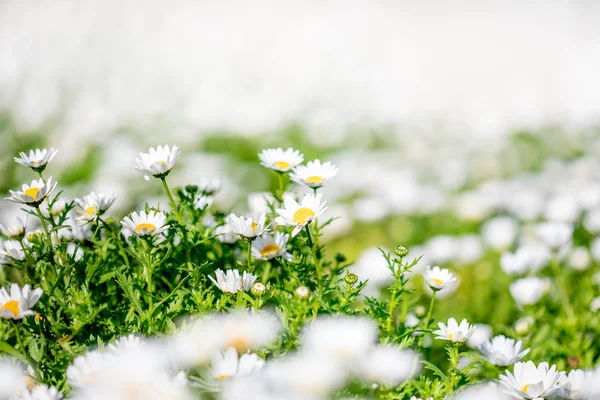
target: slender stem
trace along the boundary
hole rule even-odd
[[[39,170],[37,172],[40,178],[44,183],[46,182],[43,176],[43,172]]]
[[[437,291],[434,290],[432,296],[427,316],[426,317],[424,325],[424,329],[427,329],[429,325],[429,323],[431,316],[434,304]]]
[[[247,261],[247,268],[249,272],[252,272],[253,268],[252,261],[252,242],[249,238],[247,241],[248,242]]]
[[[190,250],[187,246],[187,232],[183,226],[182,218],[180,213],[166,181],[166,177],[162,177],[161,180],[165,191],[168,196],[174,213],[178,222],[182,227],[184,245],[187,265],[190,272],[190,274],[193,270],[193,265],[191,261],[191,257]]]
[[[161,179],[163,186],[164,189],[169,198],[172,208],[176,216],[177,220],[180,224],[182,223],[180,214],[179,213],[178,208],[171,193],[165,178],[163,177],[159,179]]]
[[[43,229],[47,238],[49,246],[50,246],[50,252],[52,252],[52,242],[50,234],[46,225],[44,217],[39,207],[39,205],[35,206],[39,218]]]
[[[450,387],[452,391],[455,387],[456,381],[456,377],[458,370],[459,353],[459,349],[460,343],[455,343],[452,345],[453,349],[453,355],[451,358],[452,369],[451,374],[451,378]]]
[[[15,324],[15,331],[17,343],[19,344],[19,347],[22,352],[24,352],[24,345],[23,345],[20,333],[21,327],[20,329],[21,323],[21,321],[17,321]]]
[[[278,175],[279,183],[279,200],[282,201],[283,201],[284,188],[283,179],[283,173],[279,172],[276,174]]]
[[[392,294],[390,300],[388,311],[387,330],[387,331],[391,333],[392,329],[392,324],[394,320],[393,314],[395,309],[395,300],[397,292],[396,283],[396,281],[392,289]]]
[[[262,276],[262,283],[266,285],[267,282],[269,278],[271,267],[271,262],[267,262],[264,270]]]
[[[309,246],[313,254],[313,256],[315,263],[315,267],[317,275],[317,276],[320,280],[321,277],[321,266],[317,256],[317,249],[316,249],[310,232],[309,225],[305,225],[305,229]]]

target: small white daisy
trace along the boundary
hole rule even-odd
[[[277,225],[294,226],[291,236],[296,236],[303,228],[317,218],[327,209],[325,201],[321,201],[322,194],[311,194],[313,193],[305,195],[300,204],[289,196],[284,196],[284,209],[276,209],[277,214],[280,216],[276,218]]]
[[[130,232],[138,236],[155,236],[160,234],[169,228],[169,225],[165,225],[166,217],[162,212],[155,211],[151,211],[147,213],[144,210],[139,213],[133,212],[130,217],[125,217],[121,222],[124,228]]]
[[[27,215],[24,220],[18,217],[17,218],[17,223],[10,226],[6,226],[0,223],[0,231],[7,237],[11,239],[18,240],[22,239],[25,235],[27,223]]]
[[[8,240],[3,242],[0,248],[0,263],[5,264],[9,264],[15,260],[20,261],[25,259],[25,253],[21,244],[19,241],[12,240]]]
[[[43,289],[39,288],[32,291],[27,283],[21,288],[16,284],[12,284],[10,290],[10,295],[5,288],[0,289],[0,318],[18,320],[35,314],[31,309],[33,308],[40,298],[43,293]]]
[[[507,338],[503,335],[499,335],[488,341],[483,342],[479,347],[479,349],[484,359],[497,366],[509,366],[520,360],[529,353],[530,349],[523,350],[521,341],[516,341],[513,339]]]
[[[255,220],[251,217],[238,216],[232,213],[226,218],[226,222],[229,226],[232,232],[246,239],[254,238],[263,234],[267,230],[266,221],[266,214],[261,214],[259,218]]]
[[[422,275],[426,283],[432,290],[436,291],[444,289],[450,287],[455,283],[456,283],[457,279],[448,269],[441,269],[437,266],[432,267],[428,266]]]
[[[555,250],[567,244],[572,240],[573,232],[573,225],[565,222],[547,222],[543,223],[539,223],[536,227],[536,234],[539,239],[550,248]]]
[[[11,196],[5,199],[17,203],[29,205],[35,207],[39,205],[46,197],[50,195],[55,188],[57,184],[56,182],[52,182],[52,176],[45,182],[41,179],[32,181],[30,185],[24,184],[22,186],[22,191],[15,191],[9,190]]]
[[[531,277],[527,277],[518,280],[512,283],[509,288],[511,294],[513,298],[519,305],[523,306],[532,305],[538,302],[550,289],[550,282],[548,278]]]
[[[20,157],[14,157],[14,161],[24,166],[32,168],[35,172],[41,172],[45,169],[47,165],[54,157],[59,150],[52,148],[48,150],[44,148],[43,150],[38,149],[34,150],[30,150],[29,155],[24,152],[19,153]]]
[[[289,261],[292,259],[291,254],[287,252],[286,247],[289,238],[289,234],[284,234],[280,232],[277,232],[273,235],[265,234],[257,238],[252,245],[252,253],[256,259],[269,260],[277,257],[281,257]]]
[[[309,161],[306,166],[302,165],[298,165],[290,175],[291,180],[314,189],[319,188],[325,185],[327,181],[336,175],[338,171],[338,168],[330,162],[321,163],[318,159],[313,161]]]
[[[213,203],[214,199],[212,196],[208,195],[200,194],[201,195],[196,195],[194,201],[194,205],[197,209],[202,210],[203,210],[208,207],[210,207]]]
[[[101,214],[108,210],[112,205],[118,196],[118,195],[113,193],[113,194],[109,196],[102,194],[98,194],[94,192],[92,192],[88,195],[93,198],[95,201]]]
[[[405,381],[420,371],[420,363],[418,355],[413,351],[409,349],[401,349],[392,345],[378,345],[373,348],[360,363],[360,369],[361,375],[368,380],[375,383],[387,386],[396,386],[401,384]]]
[[[200,194],[207,196],[211,196],[220,190],[222,184],[221,180],[217,178],[211,179],[202,179],[198,184],[198,190]]]
[[[231,347],[222,353],[216,353],[212,358],[211,374],[219,380],[223,381],[227,379],[249,375],[262,369],[265,363],[264,360],[260,359],[256,354],[244,354],[238,360],[238,353],[236,349]]]
[[[257,277],[245,271],[241,276],[238,270],[228,270],[225,272],[220,269],[215,270],[216,280],[210,275],[209,278],[219,289],[225,293],[233,294],[239,291],[247,292],[251,288],[252,284],[256,281]]]
[[[128,335],[120,337],[115,342],[108,345],[108,350],[116,355],[120,355],[124,352],[129,352],[136,351],[144,347],[146,343],[141,337],[133,334]]]
[[[56,387],[50,387],[46,385],[41,384],[36,386],[30,390],[32,391],[27,390],[20,395],[22,396],[18,399],[25,400],[59,400],[63,398],[63,395],[58,391]]]
[[[234,233],[229,225],[225,224],[226,225],[222,225],[215,227],[214,234],[221,243],[232,244],[238,241],[239,236]]]
[[[94,383],[99,372],[109,366],[114,360],[108,353],[104,353],[96,350],[92,350],[80,356],[76,357],[66,371],[67,381],[71,387],[81,389],[89,385]]]
[[[584,370],[576,369],[570,371],[568,375],[563,380],[564,386],[558,391],[557,395],[563,398],[571,400],[579,400],[595,398],[591,396],[591,394],[586,393],[585,389],[586,385],[586,381],[590,379],[595,380],[589,376],[591,375]]]
[[[282,148],[273,148],[269,149],[265,149],[260,153],[258,155],[262,165],[279,172],[285,172],[294,168],[303,162],[304,156],[297,150],[290,148],[284,151]]]
[[[433,334],[437,335],[436,338],[438,339],[450,341],[454,343],[461,343],[466,341],[474,332],[475,326],[469,325],[466,319],[463,319],[459,325],[454,318],[450,318],[447,325],[441,322],[438,325],[440,329],[433,332]]]
[[[150,147],[148,153],[140,153],[139,157],[135,159],[134,167],[145,174],[144,179],[149,180],[151,176],[159,178],[163,178],[168,175],[168,174],[174,166],[179,150],[177,146],[170,148],[167,144],[166,146],[159,146],[156,148]]]
[[[89,195],[87,195],[82,198],[78,198],[74,199],[76,205],[74,211],[75,211],[77,220],[81,223],[86,223],[94,220],[99,213],[99,206],[97,203],[95,198]]]
[[[514,398],[529,399],[535,399],[547,397],[559,390],[565,383],[565,372],[556,372],[556,366],[549,367],[548,362],[541,362],[538,367],[531,361],[524,363],[516,363],[514,366],[514,374],[508,371],[505,374],[500,376],[500,384],[504,387],[503,392]]]

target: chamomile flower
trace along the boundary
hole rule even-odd
[[[167,144],[166,146],[158,146],[156,149],[150,146],[148,153],[140,153],[139,157],[135,159],[134,167],[145,174],[144,178],[149,181],[151,176],[158,178],[162,178],[166,177],[174,166],[179,150],[177,146],[170,148]]]
[[[18,240],[22,239],[25,235],[27,223],[27,216],[24,220],[18,217],[17,217],[17,223],[13,225],[7,226],[0,224],[0,231],[7,237],[14,240]]]
[[[102,214],[110,208],[116,199],[117,199],[118,195],[113,193],[113,194],[109,196],[103,194],[99,194],[92,192],[88,195],[94,200],[97,205],[100,214]]]
[[[0,361],[0,399],[9,399],[18,398],[17,395],[27,388],[26,373],[16,362],[9,361],[8,359],[2,358]]]
[[[542,242],[552,249],[555,250],[567,244],[572,240],[573,232],[573,225],[565,222],[547,222],[543,223],[539,223],[536,227],[536,235]]]
[[[66,373],[67,381],[71,387],[81,389],[93,383],[96,379],[99,371],[108,367],[109,363],[115,361],[109,354],[94,350],[75,358],[70,366],[67,368]]]
[[[225,293],[232,294],[242,291],[247,292],[255,281],[257,277],[245,271],[241,276],[238,270],[227,270],[226,273],[220,269],[215,270],[216,280],[210,275],[209,278],[219,289]]]
[[[221,243],[232,244],[238,241],[239,237],[234,233],[229,225],[225,224],[226,225],[222,225],[215,227],[214,234]]]
[[[212,322],[217,324],[215,332],[222,342],[223,348],[234,347],[241,353],[247,350],[266,346],[277,338],[281,330],[281,322],[273,315],[263,312],[249,313],[241,311],[231,313],[220,318],[215,318]]]
[[[78,197],[74,200],[76,205],[75,210],[77,218],[80,223],[87,223],[94,220],[99,214],[100,209],[98,204],[95,198],[90,195],[87,195],[80,199]]]
[[[474,332],[475,326],[469,325],[466,319],[463,319],[459,325],[454,318],[450,318],[447,325],[441,322],[438,325],[440,329],[433,332],[433,334],[437,335],[436,338],[438,339],[450,341],[454,343],[461,343],[466,341]]]
[[[200,194],[201,195],[196,195],[194,199],[194,205],[197,209],[202,210],[206,208],[211,206],[214,200],[213,196]]]
[[[535,304],[550,290],[550,281],[546,278],[532,277],[528,277],[517,280],[510,285],[510,292],[513,298],[519,305],[524,306]]]
[[[118,355],[127,352],[138,351],[146,346],[146,342],[139,336],[132,334],[120,337],[115,342],[108,345],[108,348],[113,354]]]
[[[19,241],[12,240],[8,240],[3,242],[0,248],[0,263],[5,264],[9,264],[16,260],[19,261],[25,259],[25,253],[21,244]]]
[[[484,359],[497,366],[509,366],[520,360],[529,353],[530,349],[523,349],[521,340],[517,341],[513,339],[507,338],[503,335],[499,335],[488,341],[483,342],[479,347],[479,349]]]
[[[252,239],[263,234],[267,230],[268,226],[266,224],[266,214],[261,214],[257,221],[250,217],[238,216],[232,213],[226,218],[226,222],[229,226],[232,232],[245,239]]]
[[[368,380],[375,383],[388,386],[394,386],[399,385],[420,371],[420,363],[419,358],[414,351],[407,349],[401,349],[392,345],[380,345],[373,348],[361,362],[360,372]]]
[[[220,190],[222,184],[221,180],[217,178],[211,179],[205,179],[201,180],[198,184],[198,190],[202,195],[209,196],[213,195]]]
[[[290,175],[290,179],[298,183],[314,189],[319,188],[325,185],[327,181],[336,175],[338,171],[337,167],[330,162],[321,163],[318,159],[313,161],[309,161],[306,166],[302,165],[298,165]]]
[[[41,296],[44,291],[40,288],[31,291],[28,283],[21,288],[16,284],[11,284],[10,293],[4,288],[0,288],[0,318],[18,320],[35,314],[31,309],[33,308]]]
[[[587,399],[592,397],[588,397],[588,393],[585,393],[586,380],[590,378],[589,373],[587,375],[585,370],[576,369],[570,371],[563,381],[564,385],[557,393],[559,397],[571,400],[580,399]]]
[[[231,347],[222,353],[218,351],[212,358],[211,374],[220,381],[223,381],[227,379],[249,375],[262,369],[265,363],[264,360],[260,359],[256,354],[245,354],[238,358],[238,353],[236,349]]]
[[[45,169],[47,165],[54,157],[57,153],[59,151],[53,148],[49,150],[43,149],[30,150],[29,155],[23,151],[19,153],[20,157],[14,157],[15,162],[24,166],[32,168],[35,172],[41,172]]]
[[[547,362],[542,362],[537,366],[531,361],[524,363],[516,363],[514,366],[514,373],[506,371],[505,375],[500,375],[500,384],[504,387],[503,391],[514,398],[521,399],[531,399],[546,398],[559,390],[565,383],[564,379],[565,375],[564,372],[557,372],[555,364],[550,368]]]
[[[15,191],[9,190],[11,196],[5,199],[17,203],[25,204],[36,208],[41,203],[49,196],[56,187],[57,183],[52,181],[52,176],[45,182],[41,179],[32,181],[30,185],[26,184],[22,185],[22,191]]]
[[[126,217],[120,222],[126,230],[138,236],[155,236],[161,234],[169,228],[169,225],[165,225],[166,217],[162,212],[154,211],[147,212],[142,210],[140,213],[133,212],[130,217]]]
[[[445,269],[441,269],[437,266],[432,267],[428,266],[423,273],[423,277],[426,283],[432,290],[436,291],[444,289],[452,286],[457,280],[457,279],[449,270]]]
[[[279,216],[276,220],[277,225],[294,226],[292,233],[292,237],[296,236],[303,228],[317,218],[327,209],[326,202],[321,200],[322,196],[321,194],[311,194],[313,193],[305,195],[300,204],[289,196],[284,196],[284,208],[275,210]]]
[[[282,148],[273,148],[269,149],[265,149],[260,153],[258,155],[262,165],[279,172],[286,172],[294,168],[303,162],[304,156],[297,150],[290,148],[284,151]]]
[[[265,260],[269,260],[277,257],[281,257],[289,261],[292,259],[291,254],[287,252],[286,247],[289,238],[289,234],[284,234],[280,232],[277,232],[273,235],[265,234],[257,238],[252,244],[252,253],[256,259]]]
[[[44,385],[38,385],[31,389],[31,391],[27,390],[21,394],[20,400],[59,400],[63,398],[63,395],[58,391],[56,387]]]

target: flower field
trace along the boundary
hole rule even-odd
[[[26,150],[16,143],[1,186],[6,187],[5,203],[17,206],[2,209],[0,260],[0,399],[363,399],[600,399],[600,319],[600,163],[597,157],[599,139],[590,134],[514,134],[497,143],[453,139],[441,144],[427,138],[390,142],[386,135],[372,136],[371,141],[357,148],[318,147],[293,130],[267,146],[256,139],[219,135],[206,138],[200,149],[170,144],[135,151],[130,158],[110,155],[116,164],[98,160],[94,150],[68,167],[59,148]],[[83,184],[96,179],[95,186],[121,189],[87,193]],[[197,156],[214,164],[194,163]]]

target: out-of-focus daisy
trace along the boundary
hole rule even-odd
[[[58,183],[52,181],[52,176],[45,182],[41,179],[32,181],[30,185],[26,184],[22,185],[22,191],[15,191],[9,190],[11,196],[5,199],[17,203],[25,204],[34,207],[39,206],[39,204],[43,202],[46,197],[50,195]]]
[[[147,213],[144,210],[139,213],[133,212],[130,217],[125,217],[121,222],[124,228],[130,232],[138,236],[155,236],[160,234],[169,228],[169,225],[165,225],[166,217],[162,212],[156,211],[151,211]]]
[[[539,239],[552,249],[555,250],[567,244],[571,241],[573,234],[573,224],[562,222],[546,222],[544,223],[539,223],[536,227],[536,234]]]
[[[319,188],[325,185],[327,181],[336,175],[338,171],[337,167],[330,162],[321,163],[318,159],[313,161],[309,161],[306,166],[302,165],[296,166],[290,176],[291,180],[314,189]]]
[[[593,312],[597,312],[599,309],[600,311],[600,297],[595,297],[590,303],[590,310]]]
[[[21,288],[16,284],[12,284],[10,288],[10,293],[4,288],[0,289],[0,318],[18,320],[35,314],[31,309],[33,308],[43,293],[43,289],[39,288],[30,291],[30,286],[27,284]]]
[[[239,291],[247,292],[255,281],[257,277],[245,271],[240,275],[239,271],[230,269],[225,272],[220,269],[215,270],[216,280],[210,275],[209,278],[219,289],[225,293],[233,294]]]
[[[474,332],[475,326],[469,325],[466,319],[463,319],[459,325],[454,318],[450,318],[447,325],[441,322],[437,323],[440,329],[433,332],[433,334],[437,335],[436,338],[439,339],[450,341],[454,343],[461,343],[466,341],[472,334]]]
[[[363,377],[372,382],[383,385],[390,386],[399,385],[420,371],[420,364],[418,355],[414,351],[407,349],[401,349],[397,347],[389,345],[381,345],[373,348],[361,362],[360,372]]]
[[[19,153],[20,157],[14,157],[14,161],[24,166],[32,168],[35,172],[41,172],[45,169],[47,165],[54,157],[57,153],[59,151],[53,148],[49,150],[43,149],[30,150],[29,154],[22,152]]]
[[[509,400],[510,398],[502,392],[500,385],[494,382],[485,382],[467,386],[464,390],[459,391],[449,399],[453,400]]]
[[[18,240],[22,239],[25,235],[27,223],[27,216],[24,220],[18,217],[17,218],[17,223],[13,225],[7,226],[0,224],[0,231],[7,237],[14,240]]]
[[[279,172],[285,172],[294,168],[303,162],[304,156],[297,150],[290,148],[284,151],[282,148],[273,148],[269,149],[265,149],[260,153],[258,155],[262,165]]]
[[[504,386],[503,392],[515,398],[530,399],[546,398],[560,389],[564,384],[564,372],[557,372],[555,364],[550,368],[547,362],[541,362],[538,367],[531,361],[524,363],[516,363],[514,366],[514,374],[508,371],[503,375],[500,376],[500,384]]]
[[[224,346],[223,348],[234,347],[241,353],[247,350],[266,346],[278,337],[281,329],[281,323],[275,316],[268,313],[260,313],[234,312],[212,321],[220,325],[215,329],[221,339]]]
[[[530,349],[523,349],[521,340],[517,341],[513,339],[507,338],[503,335],[499,335],[488,341],[483,342],[479,348],[483,358],[496,366],[508,366],[513,364],[520,360],[529,353]]]
[[[428,266],[423,273],[423,277],[426,283],[432,290],[437,291],[451,286],[458,280],[449,270],[445,269],[441,269],[437,266],[432,267]]]
[[[214,234],[218,240],[222,243],[231,244],[235,243],[240,237],[234,233],[229,225],[225,224],[226,225],[222,225],[215,227]]]
[[[201,180],[198,184],[198,192],[206,196],[211,196],[220,190],[222,184],[221,180],[217,178],[211,179],[205,179]]]
[[[222,381],[231,378],[250,375],[251,374],[262,369],[265,362],[255,354],[244,354],[238,360],[238,351],[232,347],[222,353],[220,352],[216,353],[212,358],[211,372],[214,377]]]
[[[127,352],[136,351],[144,347],[146,343],[141,337],[133,334],[128,335],[120,337],[115,342],[108,345],[108,350],[117,355]]]
[[[581,246],[575,248],[571,250],[571,254],[569,256],[568,262],[568,266],[578,271],[582,271],[586,270],[590,267],[591,259],[590,253],[586,247]]]
[[[151,176],[158,178],[165,178],[174,166],[179,150],[177,146],[172,146],[172,149],[167,145],[165,146],[158,146],[156,149],[150,146],[148,153],[140,153],[139,157],[135,159],[134,167],[145,174],[144,178],[149,181]]]
[[[477,324],[473,333],[467,341],[467,345],[472,348],[477,348],[483,343],[487,341],[492,337],[493,333],[492,326],[485,324]]]
[[[25,259],[25,253],[21,244],[19,241],[11,240],[2,242],[0,249],[0,263],[5,264],[9,264],[15,260],[19,261]]]
[[[94,201],[96,202],[99,209],[100,213],[103,213],[109,209],[112,205],[118,196],[118,195],[113,193],[113,194],[109,196],[102,194],[98,194],[94,192],[91,192],[89,196],[96,200]]]
[[[17,363],[4,358],[0,360],[0,399],[9,399],[18,398],[17,395],[27,388],[26,374],[23,368],[20,367]]]
[[[490,247],[498,251],[505,250],[512,245],[519,231],[519,226],[515,219],[505,216],[497,217],[486,222],[482,227],[482,233],[485,243]]]
[[[266,221],[266,214],[261,214],[257,221],[250,217],[238,216],[232,213],[227,217],[226,222],[229,226],[232,232],[246,239],[251,239],[261,235],[267,230]]]
[[[63,398],[63,395],[58,391],[56,387],[51,386],[43,385],[37,385],[29,391],[29,390],[24,391],[21,395],[20,400],[59,400]]]
[[[522,306],[531,305],[537,303],[541,297],[549,291],[550,287],[550,282],[547,278],[531,277],[523,278],[516,281],[511,284],[509,289],[512,296],[517,303]]]
[[[276,209],[277,214],[280,216],[276,218],[276,224],[287,226],[295,226],[292,232],[292,236],[296,236],[303,228],[317,218],[327,209],[326,202],[321,200],[322,196],[321,194],[311,194],[313,193],[305,195],[300,204],[289,196],[284,196],[284,209]]]
[[[589,377],[589,373],[587,377],[586,376],[586,371],[578,369],[570,371],[564,378],[562,382],[565,385],[561,387],[556,395],[562,398],[571,400],[588,399],[594,398],[585,393],[585,388],[586,378],[590,378]]]
[[[287,252],[286,247],[289,238],[289,234],[284,234],[280,232],[277,232],[273,235],[265,234],[257,238],[252,245],[252,253],[256,259],[269,260],[277,257],[281,257],[289,261],[292,259],[291,254]]]
[[[66,371],[67,381],[71,387],[81,389],[93,383],[97,377],[99,371],[107,367],[109,363],[115,361],[106,353],[96,350],[92,350],[83,355],[76,357]]]
[[[77,244],[73,242],[72,242],[67,245],[66,252],[68,256],[72,258],[75,262],[79,261],[83,258],[84,252],[84,250]]]
[[[196,195],[194,199],[194,205],[197,209],[202,210],[203,210],[208,207],[209,207],[213,204],[214,198],[212,197],[213,196],[200,194],[201,195]]]

